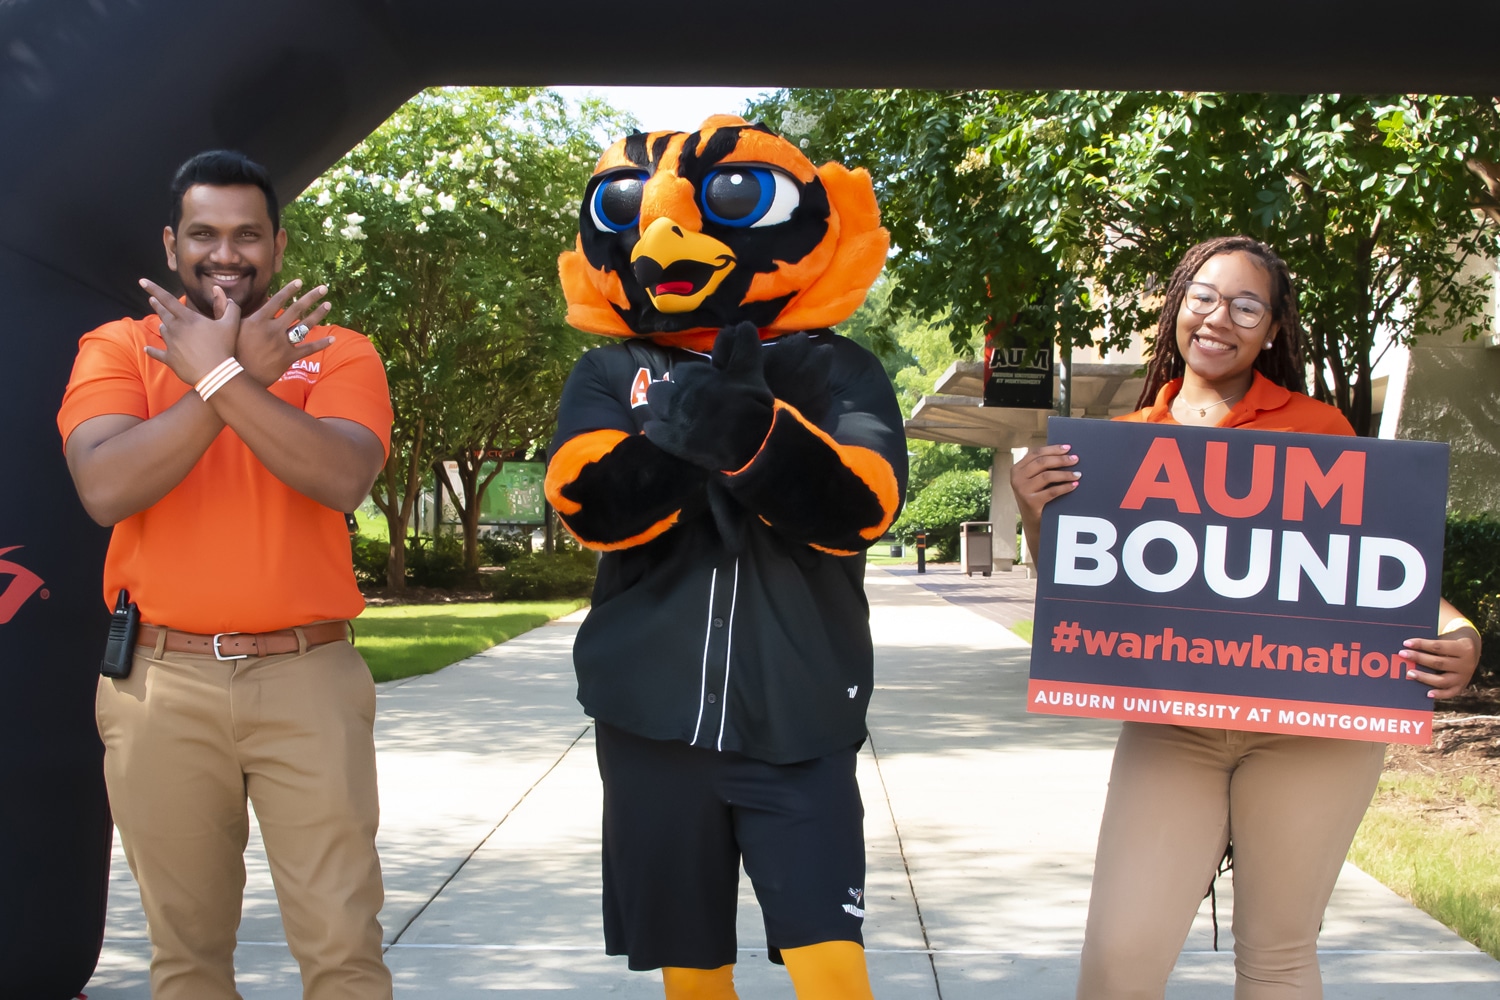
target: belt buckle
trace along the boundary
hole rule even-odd
[[[237,635],[243,633],[231,632],[222,632],[214,634],[213,639],[213,650],[215,658],[222,662],[227,662],[241,659],[248,658],[249,654],[243,654],[228,656],[222,654],[220,648],[220,641],[222,637],[230,635]]]

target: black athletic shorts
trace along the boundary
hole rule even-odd
[[[603,832],[603,917],[607,954],[626,955],[633,971],[670,967],[710,969],[736,962],[736,908],[741,857],[762,908],[770,960],[781,963],[780,950],[836,940],[862,943],[864,872],[863,809],[855,776],[857,746],[793,765],[775,765],[734,753],[692,747],[684,742],[650,740],[598,722],[595,741],[604,791]]]

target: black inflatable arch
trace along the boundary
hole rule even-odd
[[[102,937],[110,832],[91,706],[104,625],[98,581],[107,534],[83,515],[65,470],[54,419],[80,334],[104,321],[146,310],[134,281],[143,274],[166,282],[158,236],[165,218],[165,183],[177,163],[204,147],[235,147],[267,165],[291,198],[421,87],[443,84],[637,84],[1196,89],[1500,94],[1500,7],[1430,0],[1417,15],[1353,0],[1272,0],[1207,8],[1194,0],[1078,0],[1064,5],[1022,0],[865,0],[742,0],[738,3],[627,5],[599,0],[525,4],[491,0],[261,0],[253,4],[187,0],[0,0],[0,448],[0,840],[0,993],[44,1000],[74,996],[93,973]]]

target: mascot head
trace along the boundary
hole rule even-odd
[[[795,146],[763,127],[732,116],[713,116],[695,132],[633,133],[607,149],[587,186],[581,209],[577,249],[563,253],[558,262],[571,325],[583,331],[618,337],[645,337],[667,344],[707,350],[720,328],[745,321],[756,324],[763,338],[831,326],[855,312],[884,264],[888,245],[868,172],[829,163],[817,169]]]

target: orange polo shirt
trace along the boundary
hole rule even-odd
[[[112,609],[119,589],[126,589],[140,608],[143,621],[197,633],[272,631],[315,621],[351,618],[365,607],[353,575],[349,539],[344,515],[303,496],[273,476],[234,432],[226,426],[182,482],[156,504],[115,524],[104,567],[104,598]],[[145,345],[164,347],[157,316],[111,322],[83,336],[57,422],[64,441],[86,420],[106,414],[126,414],[149,420],[194,390],[142,350]],[[388,454],[392,412],[383,364],[367,337],[337,326],[319,326],[308,337],[337,336],[334,345],[294,364],[268,391],[313,416],[351,419],[374,431]]]
[[[1337,408],[1275,384],[1258,372],[1254,372],[1254,378],[1249,390],[1217,427],[1244,427],[1265,430],[1354,436],[1352,426]],[[1160,389],[1153,405],[1117,418],[1123,421],[1174,424],[1178,422],[1171,412],[1171,405],[1181,388],[1183,379],[1177,378]]]

